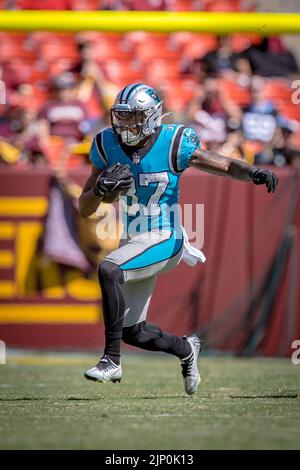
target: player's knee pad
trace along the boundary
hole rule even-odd
[[[111,283],[116,281],[120,283],[121,285],[124,281],[124,279],[122,271],[119,267],[119,266],[106,260],[105,260],[99,265],[98,270],[98,276],[100,284]]]
[[[126,343],[135,346],[143,347],[147,346],[151,346],[154,341],[161,336],[162,332],[160,328],[153,324],[143,321],[135,325],[128,327],[124,327],[122,331],[122,340]]]

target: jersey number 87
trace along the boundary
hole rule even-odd
[[[143,215],[150,216],[156,216],[160,214],[161,210],[159,203],[161,197],[164,193],[169,183],[169,177],[168,172],[160,172],[158,173],[143,173],[139,174],[139,186],[142,188],[147,187],[151,184],[156,183],[156,187],[154,187],[154,192],[150,197],[146,205],[142,206]],[[129,216],[135,216],[137,212],[141,210],[139,199],[137,193],[136,183],[134,182],[126,194],[127,198],[127,202],[123,206],[125,210]]]

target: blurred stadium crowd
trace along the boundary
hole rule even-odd
[[[165,110],[174,112],[165,122],[181,122],[194,128],[206,147],[231,157],[245,159],[250,163],[300,166],[300,105],[292,101],[293,83],[300,78],[299,69],[295,57],[279,37],[264,38],[256,34],[233,34],[227,37],[185,32],[166,34],[137,31],[124,34],[84,32],[78,34],[45,32],[22,33],[0,32],[0,77],[5,104],[0,104],[0,164],[47,166],[58,172],[87,165],[89,149],[93,136],[102,129],[110,125],[110,109],[117,91],[130,82],[145,82],[157,88],[164,100]],[[167,10],[176,11],[191,10],[250,11],[255,7],[252,0],[221,0],[217,2],[210,0],[54,0],[50,2],[41,0],[0,0],[0,9],[59,9],[89,10],[106,9],[129,10]]]

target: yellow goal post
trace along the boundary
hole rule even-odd
[[[0,10],[0,31],[36,31],[78,32],[91,30],[109,32],[126,32],[139,30],[155,32],[164,32],[169,33],[179,31],[186,31],[206,33],[213,33],[219,35],[225,35],[233,32],[246,33],[254,33],[266,36],[277,34],[300,34],[300,14],[292,13],[241,13],[175,12],[116,11],[12,11]]]

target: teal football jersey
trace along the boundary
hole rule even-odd
[[[125,231],[131,235],[155,229],[176,229],[178,222],[179,179],[184,170],[188,168],[190,159],[195,150],[202,145],[194,129],[177,124],[160,125],[144,147],[140,148],[127,146],[121,143],[112,128],[105,129],[96,135],[93,141],[90,153],[90,159],[94,166],[99,168],[104,169],[118,162],[129,165],[134,178],[134,183],[125,196],[121,196],[122,204],[122,220]]]

